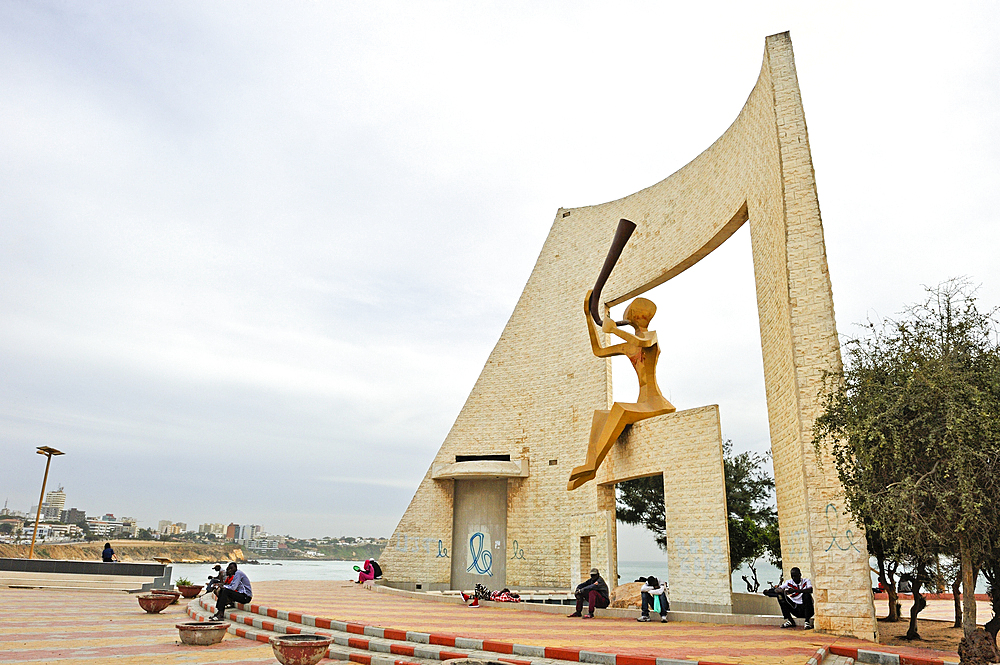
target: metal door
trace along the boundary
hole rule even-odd
[[[507,506],[507,479],[491,480],[455,480],[454,496],[451,589],[471,590],[478,582],[494,591],[506,587],[506,528]]]

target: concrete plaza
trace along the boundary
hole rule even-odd
[[[414,596],[366,590],[350,582],[256,582],[254,604],[370,626],[493,641],[618,654],[618,662],[645,657],[750,665],[805,665],[822,648],[865,649],[897,654],[916,663],[931,660],[957,661],[957,654],[924,649],[881,646],[855,639],[801,630],[784,630],[771,626],[726,626],[689,622],[640,624],[631,619],[597,618],[593,620],[571,619],[561,615],[532,611],[531,606],[466,608],[463,604],[435,601]],[[160,615],[142,613],[134,596],[117,592],[79,591],[0,588],[0,663],[100,663],[113,659],[124,664],[181,663],[275,663],[269,645],[228,635],[222,644],[211,647],[180,646],[174,624],[189,620],[183,604],[171,606]]]

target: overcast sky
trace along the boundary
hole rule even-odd
[[[24,2],[5,0],[0,5],[0,495],[19,511],[36,503],[44,464],[34,446],[51,445],[68,453],[54,460],[48,488],[64,485],[69,507],[159,521],[260,523],[270,533],[389,536],[460,409],[523,288],[557,209],[615,200],[667,177],[711,144],[734,121],[758,76],[766,35],[790,29],[810,135],[840,332],[849,335],[865,317],[890,315],[921,297],[921,286],[963,274],[980,284],[984,304],[1000,304],[998,271],[1000,3],[728,3]],[[660,384],[678,409],[720,403],[724,432],[738,450],[767,451],[767,427],[748,229],[744,228],[714,254],[649,296],[660,305]],[[634,377],[616,382],[616,397],[628,397]]]

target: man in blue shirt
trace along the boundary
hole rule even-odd
[[[250,581],[242,571],[238,571],[236,563],[230,563],[226,570],[226,583],[218,589],[218,599],[216,603],[216,612],[213,616],[212,620],[223,620],[225,609],[239,603],[249,603],[252,598],[252,591]]]

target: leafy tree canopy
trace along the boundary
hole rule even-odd
[[[1000,539],[996,500],[1000,485],[1000,348],[997,343],[996,311],[979,312],[972,287],[965,280],[952,280],[927,290],[928,299],[905,310],[899,319],[867,323],[865,337],[851,339],[845,344],[846,370],[831,379],[824,412],[815,423],[814,444],[829,446],[846,495],[847,505],[856,522],[877,533],[886,554],[911,559],[919,565],[939,553],[959,555],[971,589],[971,571],[990,556]],[[968,602],[963,626],[974,629],[974,601]]]

